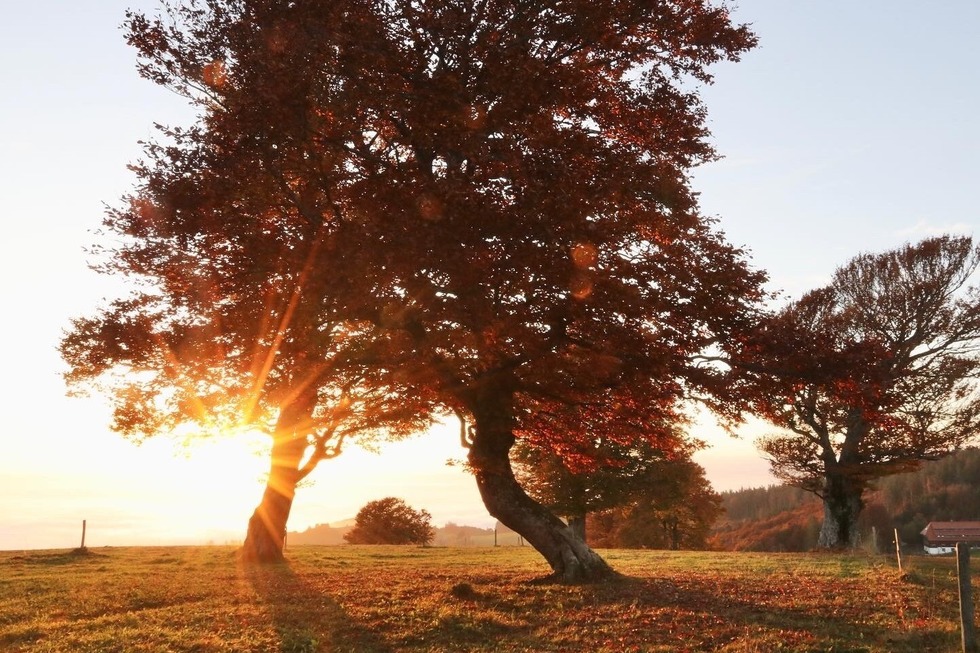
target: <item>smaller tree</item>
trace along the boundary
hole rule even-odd
[[[682,427],[686,421],[675,405],[672,412],[633,386],[608,393],[603,398],[576,406],[554,405],[537,413],[532,428],[524,432],[512,452],[517,479],[533,498],[566,518],[570,527],[582,540],[599,547],[704,548],[711,525],[720,514],[720,496],[713,491],[700,466],[691,461],[691,455],[704,443],[687,435]],[[555,448],[555,439],[541,436],[561,427],[566,431],[561,448]],[[587,537],[587,523],[597,531]]]
[[[762,323],[736,364],[751,382],[745,391],[753,411],[780,429],[758,441],[779,479],[819,495],[824,504],[824,521],[817,544],[820,549],[854,546],[865,493],[876,479],[917,469],[922,461],[937,459],[958,449],[977,436],[980,418],[980,288],[970,285],[980,267],[980,247],[968,237],[942,236],[880,254],[860,254],[838,270],[828,286],[811,291]]]
[[[414,544],[425,545],[433,539],[434,531],[431,521],[431,514],[425,510],[416,511],[399,498],[389,497],[367,503],[356,515],[354,528],[343,537],[349,544]]]
[[[654,397],[642,395],[636,385],[607,392],[579,405],[539,402],[535,414],[527,418],[519,439],[511,452],[516,477],[531,497],[565,518],[577,536],[586,542],[586,519],[588,515],[629,504],[651,486],[659,484],[665,469],[677,461],[686,461],[700,443],[687,437],[679,427],[683,420],[673,406],[665,406]],[[559,431],[563,434],[561,440],[553,435]]]
[[[712,525],[722,515],[721,496],[713,490],[701,466],[688,459],[664,462],[659,465],[659,473],[646,484],[635,491],[630,501],[594,515],[590,522],[593,535],[589,542],[598,547],[669,549],[706,549]]]

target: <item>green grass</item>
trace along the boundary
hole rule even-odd
[[[0,651],[47,652],[326,652],[377,653],[463,651],[717,652],[896,653],[957,651],[959,642],[954,560],[915,558],[901,575],[888,559],[858,556],[604,550],[604,557],[627,578],[598,586],[560,586],[539,581],[548,571],[539,556],[527,547],[471,548],[363,547],[292,547],[286,564],[250,570],[239,565],[234,550],[228,547],[106,548],[87,552],[0,552]]]

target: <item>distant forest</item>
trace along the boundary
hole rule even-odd
[[[980,448],[968,448],[937,461],[927,462],[918,471],[881,478],[866,496],[866,507],[859,521],[862,545],[870,549],[875,545],[872,539],[872,526],[877,534],[878,549],[893,545],[893,532],[897,527],[902,545],[919,549],[922,545],[921,530],[931,521],[980,521]],[[815,547],[823,515],[821,501],[815,496],[796,488],[783,485],[764,487],[722,493],[722,505],[726,512],[715,524],[710,540],[711,548],[722,550],[772,551],[807,551]]]

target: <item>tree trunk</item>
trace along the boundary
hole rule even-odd
[[[269,475],[262,499],[250,518],[242,553],[243,561],[255,563],[272,563],[282,561],[286,527],[298,480],[298,470],[300,458],[306,446],[305,440],[291,440],[278,441],[273,445]],[[300,456],[295,456],[294,449],[299,449]]]
[[[593,582],[613,577],[614,573],[604,560],[587,546],[574,532],[546,508],[529,497],[515,479],[509,457],[509,451],[514,443],[512,406],[513,394],[508,390],[494,386],[478,391],[473,402],[475,432],[469,454],[469,458],[483,502],[491,515],[520,535],[544,557],[552,569],[554,579],[569,583]]]
[[[277,423],[271,455],[270,469],[266,487],[261,501],[250,518],[241,556],[244,561],[250,563],[274,563],[284,561],[283,551],[287,523],[299,478],[299,467],[307,447],[306,428],[309,422],[316,399],[315,393],[308,393],[283,408]]]
[[[863,487],[844,475],[831,473],[826,476],[823,494],[824,520],[818,537],[817,548],[826,549],[835,549],[854,548],[858,542],[857,520],[863,507]]]
[[[584,542],[587,542],[586,527],[586,517],[585,513],[580,515],[568,516],[568,527],[578,538]]]
[[[679,550],[679,542],[680,538],[679,523],[676,518],[669,518],[663,522],[663,523],[667,536],[669,549],[673,551]]]

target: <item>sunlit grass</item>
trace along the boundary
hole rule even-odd
[[[611,550],[602,553],[626,578],[606,585],[568,587],[539,582],[547,571],[538,555],[527,547],[460,548],[364,547],[295,547],[288,552],[288,564],[255,569],[241,568],[232,547],[112,548],[91,550],[87,556],[64,552],[0,552],[0,651],[245,651],[345,652],[526,651],[718,651],[729,653],[776,651],[856,653],[953,652],[958,645],[955,569],[948,560],[916,558],[902,575],[889,559],[860,556],[724,553],[681,553]]]

